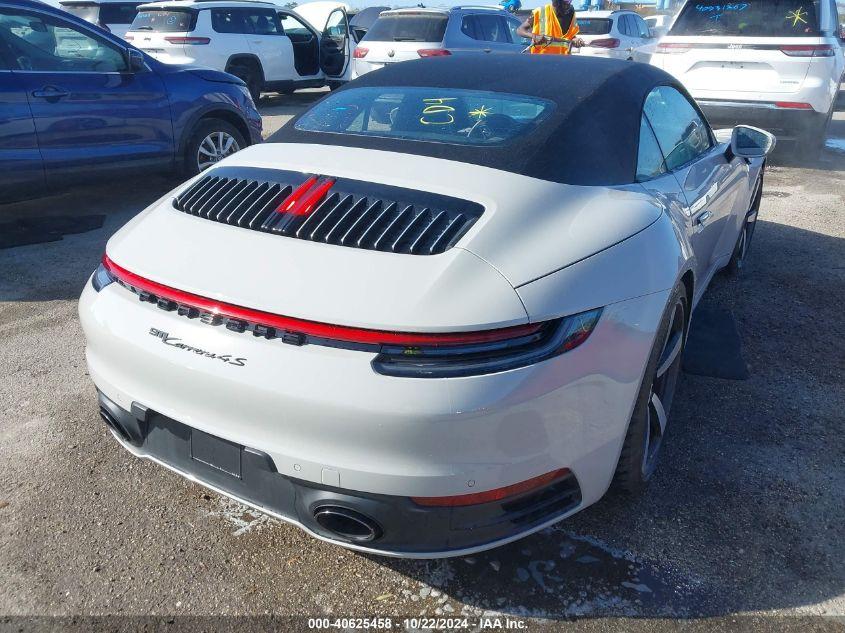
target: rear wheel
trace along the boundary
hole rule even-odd
[[[224,158],[233,154],[246,146],[246,142],[241,134],[234,126],[227,122],[219,119],[203,119],[196,127],[186,145],[184,157],[184,170],[187,176],[194,175],[212,166]]]
[[[685,287],[681,285],[673,290],[656,337],[619,459],[613,483],[613,489],[628,493],[638,493],[642,491],[655,472],[666,432],[668,419],[677,384],[685,341],[688,301]]]
[[[260,98],[263,83],[262,74],[259,68],[254,64],[245,63],[247,64],[235,64],[228,68],[227,72],[236,76],[242,80],[246,85],[256,104]]]
[[[835,107],[835,103],[831,105],[830,110],[820,122],[810,127],[803,139],[797,141],[797,152],[800,159],[804,161],[816,161],[820,156],[821,152],[824,147],[827,135],[827,131],[832,120]]]

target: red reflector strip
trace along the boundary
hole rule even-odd
[[[295,204],[287,209],[288,213],[298,216],[307,215],[321,202],[323,198],[335,183],[335,179],[326,179]]]
[[[498,501],[544,487],[569,475],[571,470],[565,468],[553,471],[516,484],[483,492],[443,497],[411,497],[414,503],[424,506],[455,507],[473,505]]]
[[[314,185],[318,179],[316,176],[311,176],[299,186],[277,207],[276,211],[280,213],[289,211],[296,205],[300,198],[308,192]]]
[[[588,47],[611,48],[617,48],[620,44],[620,40],[616,38],[603,38],[594,40],[588,43]]]
[[[780,48],[781,52],[789,56],[814,57],[820,57],[833,56],[834,52],[832,46],[827,44],[822,45],[785,45]]]
[[[448,56],[452,53],[447,49],[437,48],[439,49],[420,49],[417,51],[418,55],[422,58],[442,56]]]
[[[812,105],[808,103],[800,102],[790,102],[778,101],[780,102],[775,102],[775,106],[779,108],[794,109],[812,109]]]
[[[657,45],[657,52],[676,53],[682,53],[691,50],[691,45],[687,43],[675,42],[671,42],[667,43],[661,43]]]
[[[129,271],[113,262],[108,256],[104,255],[103,264],[110,273],[124,283],[162,298],[206,312],[316,337],[342,341],[369,344],[387,344],[405,346],[438,346],[485,343],[522,337],[539,331],[544,324],[528,324],[497,329],[472,332],[455,332],[439,334],[393,332],[334,325],[284,316],[234,305],[176,289],[144,278]]]
[[[174,36],[167,36],[163,39],[172,44],[201,45],[206,45],[210,43],[210,38],[206,37],[196,37]]]

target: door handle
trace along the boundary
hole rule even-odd
[[[43,98],[49,100],[57,100],[69,96],[70,92],[54,86],[45,86],[40,89],[32,92],[32,96],[38,98]]]
[[[490,53],[491,51],[491,49],[490,48],[487,48],[483,49],[483,52],[486,53]]]
[[[712,212],[710,210],[706,210],[697,217],[695,223],[697,226],[702,227],[709,221],[712,216]]]

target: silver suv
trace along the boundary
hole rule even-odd
[[[492,7],[458,6],[451,8],[414,8],[383,11],[355,49],[354,56],[353,76],[359,76],[388,64],[431,56],[462,54],[519,54],[529,43],[515,33],[521,23],[519,19],[503,10]]]

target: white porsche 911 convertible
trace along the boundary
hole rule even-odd
[[[716,270],[741,267],[758,214],[765,157],[775,142],[767,132],[745,127],[714,133],[682,86],[653,66],[597,59],[516,56],[486,60],[453,56],[400,64],[367,75],[322,99],[266,142],[225,159],[147,208],[112,237],[102,263],[81,295],[80,314],[87,340],[87,361],[99,394],[101,415],[127,450],[330,541],[362,551],[406,557],[443,557],[488,549],[531,534],[599,500],[612,485],[623,491],[640,491],[656,470],[692,311]]]

